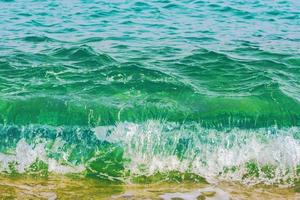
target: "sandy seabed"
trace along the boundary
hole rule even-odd
[[[58,199],[112,199],[121,200],[150,199],[173,200],[180,200],[184,199],[193,200],[232,200],[236,199],[243,200],[247,200],[251,199],[256,200],[266,200],[264,199],[272,200],[287,199],[296,200],[300,200],[300,193],[297,192],[297,188],[283,188],[272,186],[259,185],[253,186],[247,186],[235,183],[222,182],[215,185],[209,184],[187,183],[167,183],[145,184],[115,184],[99,182],[99,180],[75,177],[59,177],[43,178],[23,177],[0,177],[0,199],[47,199],[51,200]]]

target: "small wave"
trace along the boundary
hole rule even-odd
[[[40,42],[51,41],[51,39],[45,36],[28,36],[24,38],[25,41],[34,42]]]
[[[33,35],[31,36],[27,36],[23,38],[22,39],[27,42],[39,43],[44,42],[63,42],[46,36],[37,36]]]
[[[64,48],[60,48],[56,49],[52,52],[51,56],[55,57],[59,57],[61,59],[70,59],[75,61],[78,60],[87,60],[93,58],[97,58],[99,61],[99,59],[104,63],[109,63],[114,62],[114,59],[109,56],[105,54],[101,54],[95,51],[94,49],[87,45],[82,45],[78,47]]]
[[[101,37],[87,37],[89,38],[81,39],[78,43],[84,44],[94,42],[99,42],[105,40]]]

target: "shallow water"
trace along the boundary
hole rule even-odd
[[[258,200],[268,199],[272,200],[287,199],[295,200],[300,198],[299,193],[295,193],[294,189],[260,186],[247,186],[234,183],[229,183],[223,182],[217,185],[200,184],[190,183],[167,183],[145,184],[132,184],[128,185],[104,184],[97,180],[75,177],[59,177],[53,176],[49,179],[26,177],[19,177],[9,178],[1,177],[0,190],[1,192],[0,197],[5,199],[99,199],[103,200],[110,199],[123,200],[127,199],[136,200],[140,199],[167,200],[171,199],[202,200],[225,200],[234,199],[245,200],[249,199]]]
[[[298,183],[300,174],[300,32],[300,4],[297,0],[279,1],[266,1],[260,0],[249,2],[234,0],[225,1],[219,0],[200,1],[152,0],[148,2],[120,0],[111,2],[97,1],[0,1],[0,164],[2,174],[32,174],[44,177],[69,173],[96,178],[101,182],[105,181],[131,184],[154,182],[174,179],[179,182],[187,180],[201,183],[204,179],[210,183],[222,181],[235,181],[245,185],[259,184],[292,187]]]

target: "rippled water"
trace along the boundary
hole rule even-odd
[[[238,0],[178,1],[174,0],[128,1],[2,1],[0,3],[0,133],[1,169],[3,173],[61,173],[79,173],[107,180],[132,181],[164,179],[175,173],[187,173],[194,177],[205,177],[209,182],[221,179],[239,181],[247,184],[258,183],[293,185],[300,177],[300,132],[298,127],[300,123],[300,2],[295,0],[281,1],[269,1],[259,0],[248,2]]]

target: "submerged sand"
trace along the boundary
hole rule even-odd
[[[99,180],[74,177],[58,177],[44,178],[22,177],[0,177],[0,199],[48,199],[52,200],[57,199],[97,199],[102,200],[109,199],[122,200],[149,199],[174,200],[190,199],[191,200],[211,200],[215,199],[226,200],[236,199],[243,200],[259,200],[259,199],[263,200],[267,199],[270,200],[289,199],[293,200],[300,199],[300,195],[295,188],[282,188],[275,186],[255,185],[257,186],[247,186],[236,183],[232,183],[224,182],[213,185],[214,184],[182,183],[167,183],[145,184],[115,184],[99,182]]]

